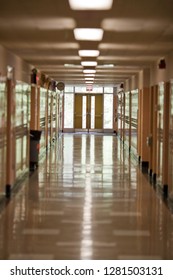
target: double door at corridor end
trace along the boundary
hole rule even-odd
[[[74,127],[75,131],[89,131],[87,132],[94,131],[103,132],[103,94],[75,94],[74,115]]]

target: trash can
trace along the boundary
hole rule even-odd
[[[43,131],[35,130],[30,130],[30,169],[31,171],[35,170],[36,167],[38,167],[39,154],[40,144],[41,132]]]

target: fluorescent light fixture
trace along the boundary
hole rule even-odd
[[[83,72],[85,74],[95,74],[96,72],[96,70],[92,69],[84,69]]]
[[[84,74],[85,77],[94,77],[96,75],[94,74]]]
[[[103,34],[103,29],[97,28],[75,28],[74,31],[74,35],[76,40],[85,40],[94,41],[98,41],[102,40]]]
[[[86,84],[93,84],[95,82],[91,81],[85,81]]]
[[[89,77],[87,78],[86,76],[85,80],[92,80],[90,81],[94,80],[94,77]]]
[[[114,64],[104,64],[103,67],[114,67]]]
[[[69,0],[69,2],[71,9],[76,10],[106,10],[111,9],[113,1],[114,0]]]
[[[99,56],[99,53],[101,53],[97,50],[79,50],[79,56],[84,57],[95,57]]]
[[[83,66],[97,66],[97,62],[95,61],[82,61],[81,64]]]
[[[65,67],[75,67],[77,65],[73,64],[64,64]]]

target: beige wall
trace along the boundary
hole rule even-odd
[[[134,75],[129,79],[125,81],[125,91],[133,90],[137,89],[141,90],[140,89],[146,88],[150,86],[150,70],[151,69],[148,68],[144,69],[140,71],[135,75]]]
[[[159,69],[159,62],[162,57],[157,61],[150,66],[150,68],[143,69],[139,71],[139,73],[129,79],[125,81],[125,91],[133,90],[139,88],[137,89],[142,89],[144,88],[153,86],[158,84],[161,82],[167,82],[173,79],[173,50],[170,54],[164,57],[166,62],[166,69]]]
[[[30,78],[31,70],[33,67],[25,62],[20,58],[7,50],[2,46],[0,44],[0,75],[5,76],[6,76],[7,72],[7,65],[12,66],[10,67],[15,67],[15,76],[16,80],[22,81],[28,83],[30,83]]]
[[[165,57],[166,65],[166,69],[159,69],[158,65],[160,60],[160,59],[155,63],[151,66],[151,86],[154,85],[159,84],[161,82],[165,82],[170,81],[173,77],[173,52],[166,56]]]

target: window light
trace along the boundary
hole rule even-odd
[[[106,10],[111,9],[113,1],[114,0],[69,0],[69,2],[71,9],[76,10]]]
[[[82,61],[81,64],[83,66],[97,66],[97,62],[95,61]]]
[[[98,41],[102,40],[103,34],[103,29],[97,28],[75,28],[74,31],[74,35],[76,40],[85,40],[94,41]]]
[[[84,57],[95,57],[99,56],[99,53],[101,53],[97,50],[79,50],[79,56]]]

